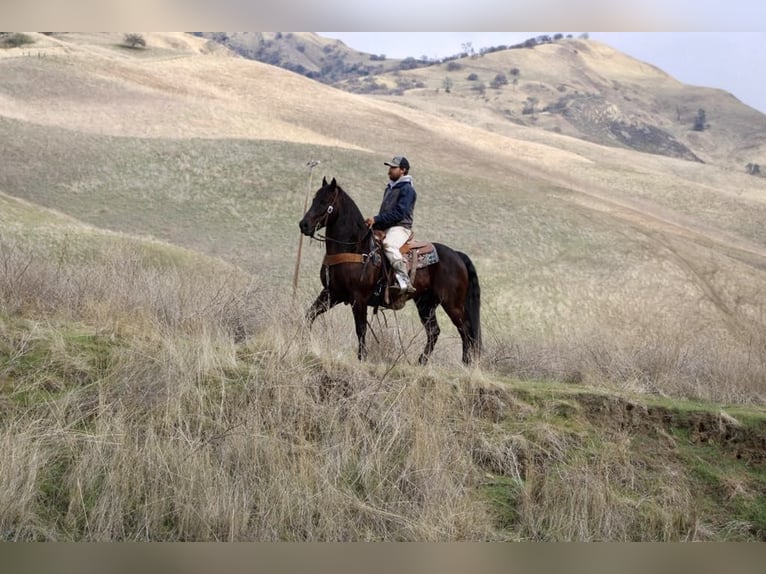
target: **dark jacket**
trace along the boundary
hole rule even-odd
[[[375,217],[374,229],[384,230],[394,226],[400,226],[411,229],[413,222],[413,216],[416,199],[416,193],[412,183],[412,178],[408,175],[404,175],[395,182],[389,181],[385,191],[379,212]]]

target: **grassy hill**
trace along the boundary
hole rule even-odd
[[[701,132],[717,144],[706,152],[680,127],[665,130],[705,162],[637,151],[582,131],[593,120],[555,130],[543,116],[510,119],[492,107],[523,105],[533,81],[540,83],[568,52],[583,76],[631,87],[633,97],[689,103],[704,95],[709,118],[718,94],[679,85],[655,69],[630,63],[600,44],[582,40],[534,48],[522,62],[501,51],[461,62],[460,75],[487,65],[484,75],[516,64],[525,83],[503,87],[496,102],[457,82],[446,95],[435,67],[410,70],[426,86],[397,97],[354,94],[269,65],[238,57],[203,38],[180,34],[146,34],[146,49],[127,49],[120,34],[29,34],[36,43],[0,51],[0,138],[5,143],[0,163],[0,405],[3,445],[12,462],[3,467],[0,530],[4,539],[360,540],[547,539],[616,540],[762,539],[766,528],[763,509],[764,363],[765,182],[732,165],[745,141],[756,154],[760,135],[735,128],[734,117],[758,126],[764,117],[724,97],[728,130]],[[417,235],[457,247],[475,260],[482,286],[485,352],[478,370],[459,367],[459,339],[442,314],[443,333],[428,369],[413,365],[424,341],[414,308],[372,319],[371,362],[357,364],[350,311],[335,309],[306,333],[300,314],[317,292],[322,246],[305,245],[297,300],[289,296],[300,218],[309,184],[308,160],[321,160],[311,186],[324,175],[336,177],[367,214],[376,211],[385,180],[383,161],[400,152],[409,156],[418,194]]]

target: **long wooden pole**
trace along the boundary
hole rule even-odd
[[[299,244],[293,280],[293,299],[295,299],[297,292],[298,280],[301,257],[302,252],[303,234],[301,233],[299,237]],[[308,201],[312,188],[313,169],[321,162],[317,160],[311,160],[306,164],[309,168],[308,186],[304,202],[303,214],[307,213]]]

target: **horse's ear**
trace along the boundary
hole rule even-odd
[[[336,179],[334,176],[331,182],[331,186],[334,188],[337,187]]]
[[[327,186],[327,183],[326,176],[323,177],[322,185],[323,187]]]

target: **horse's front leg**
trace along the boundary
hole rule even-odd
[[[317,297],[311,306],[307,311],[305,316],[310,328],[317,316],[329,310],[335,304],[331,299],[330,293],[328,289],[324,288]]]
[[[367,321],[367,305],[365,300],[356,299],[353,304],[352,307],[355,323],[356,333],[359,345],[358,348],[358,358],[360,361],[366,359],[367,353],[365,337],[366,339]]]

